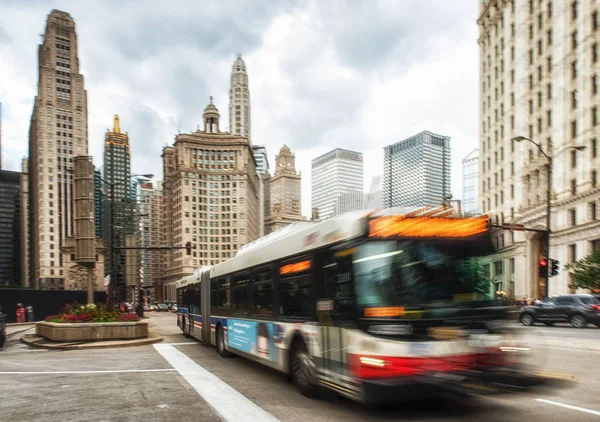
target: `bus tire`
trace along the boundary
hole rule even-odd
[[[220,324],[217,326],[216,337],[216,344],[217,352],[221,357],[226,358],[231,356],[230,352],[226,350],[224,336],[223,328]]]
[[[316,366],[313,359],[308,352],[306,345],[302,339],[296,339],[292,344],[290,352],[290,373],[291,381],[300,392],[302,394],[307,397],[314,398],[317,392],[317,386],[315,385],[316,373]]]

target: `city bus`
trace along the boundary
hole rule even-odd
[[[321,388],[327,388],[351,399],[366,403],[376,403],[436,390],[463,394],[518,391],[539,381],[526,364],[531,351],[511,335],[507,327],[509,307],[493,298],[493,284],[484,278],[477,258],[494,252],[487,215],[467,217],[449,207],[411,209],[397,209],[353,212],[318,222],[295,223],[241,247],[234,257],[217,265],[198,268],[196,272],[177,283],[177,323],[185,335],[213,345],[222,357],[238,355],[285,373],[303,395],[312,396]]]

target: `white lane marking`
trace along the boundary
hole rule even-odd
[[[227,422],[244,422],[248,421],[261,422],[279,422],[279,420],[247,398],[215,375],[208,371],[170,344],[154,344],[153,346],[169,364],[173,366],[179,373],[213,409]]]
[[[115,373],[132,373],[155,372],[174,372],[175,369],[168,368],[170,369],[150,369],[128,370],[104,370],[72,371],[0,371],[0,375],[20,374],[18,375],[34,375],[49,374],[53,375],[64,374],[92,374]]]
[[[543,399],[537,398],[539,399],[535,399],[536,401],[561,407],[586,413],[598,416],[600,416],[600,411],[593,410],[580,407],[567,404],[559,402]]]
[[[200,343],[194,342],[181,342],[177,343],[165,343],[163,344],[168,344],[173,346],[186,345],[190,345],[195,344],[193,345],[197,345]]]

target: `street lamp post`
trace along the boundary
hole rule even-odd
[[[547,162],[546,166],[547,168],[547,181],[546,214],[546,228],[547,232],[546,241],[546,259],[550,260],[550,248],[551,226],[551,205],[553,162],[553,156],[546,153],[540,144],[524,136],[516,136],[511,140],[516,142],[527,141],[536,146],[542,155],[546,158]],[[545,273],[545,291],[544,297],[548,297],[549,293],[549,282],[550,274],[549,269]],[[586,146],[568,146],[564,149],[573,149],[580,152],[584,150]]]

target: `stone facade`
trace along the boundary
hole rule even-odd
[[[597,209],[600,193],[597,170],[600,166],[597,142],[600,131],[599,59],[600,27],[596,2],[591,0],[568,2],[534,2],[499,0],[481,1],[479,20],[480,74],[480,175],[479,192],[480,210],[491,215],[496,223],[520,223],[529,228],[546,230],[546,207],[548,160],[533,143],[527,141],[515,142],[513,136],[523,136],[535,141],[552,161],[551,195],[552,199],[550,257],[559,261],[561,269],[558,276],[550,278],[549,295],[570,293],[570,276],[562,267],[587,255],[600,245],[600,222]],[[504,284],[500,287],[512,297],[533,298],[543,296],[546,281],[538,276],[538,260],[547,255],[545,233],[499,231],[493,236],[500,253],[487,259],[489,274]],[[581,152],[574,150],[574,145],[587,147]]]
[[[164,300],[175,301],[175,282],[183,277],[193,273],[195,268],[205,265],[214,265],[234,256],[240,247],[258,238],[259,234],[259,202],[260,182],[253,153],[247,138],[219,131],[219,113],[211,100],[204,113],[204,130],[176,136],[174,146],[163,149],[164,182],[163,187],[163,244],[183,248],[188,241],[192,243],[192,253],[189,257],[183,249],[165,252],[163,280]]]
[[[63,263],[65,270],[64,290],[87,290],[87,267],[74,262],[75,252],[75,238],[67,238],[61,250]],[[103,240],[97,238],[96,243],[96,263],[93,269],[94,291],[104,291],[104,274],[106,249]]]
[[[30,251],[32,288],[65,289],[68,269],[61,262],[58,256],[68,238],[74,236],[72,160],[74,156],[88,155],[87,93],[84,87],[84,77],[80,72],[78,53],[78,43],[74,20],[68,13],[58,10],[52,10],[47,19],[43,41],[38,50],[38,84],[29,131],[29,185],[31,214],[30,227]]]
[[[265,223],[265,234],[271,233],[292,223],[306,221],[306,218],[301,215],[301,175],[296,171],[295,164],[295,158],[288,146],[284,145],[276,157],[276,167],[274,176],[270,179],[270,211]]]
[[[36,335],[40,336],[52,341],[62,342],[89,341],[127,340],[144,338],[148,337],[148,322],[144,321],[136,322],[91,323],[63,323],[41,322],[36,323]]]

